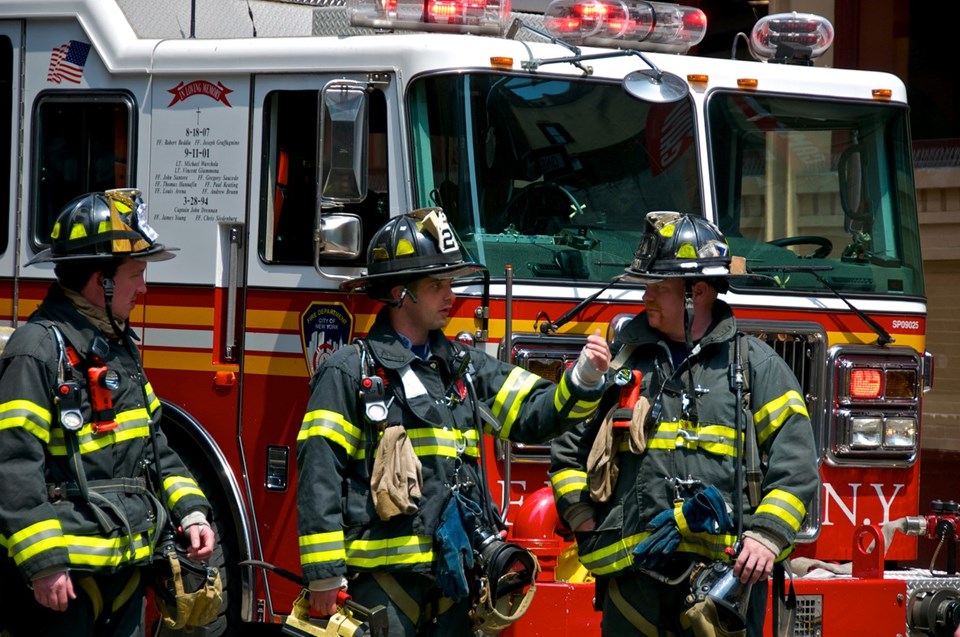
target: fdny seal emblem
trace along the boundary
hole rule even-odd
[[[353,318],[342,303],[332,303],[312,302],[300,316],[301,332],[301,340],[308,372],[311,376],[324,361],[338,349],[352,340]]]

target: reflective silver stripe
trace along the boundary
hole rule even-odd
[[[344,448],[350,457],[355,457],[363,441],[363,432],[349,421],[342,415],[332,411],[321,409],[306,412],[297,439],[299,443],[313,436],[323,437]]]
[[[138,534],[133,537],[132,543],[127,536],[109,539],[94,537],[66,535],[65,538],[69,552],[70,564],[98,567],[115,566],[137,560],[148,559],[152,553],[151,544],[146,534]]]
[[[131,440],[148,438],[150,434],[149,423],[149,418],[145,409],[139,408],[117,413],[115,420],[118,428],[100,433],[95,433],[92,424],[85,424],[75,433],[81,454],[97,451],[115,444]],[[65,440],[65,433],[62,427],[54,427],[50,433],[49,452],[55,456],[66,456],[68,452]]]
[[[21,427],[46,444],[50,439],[51,415],[49,410],[35,403],[24,400],[12,400],[0,405],[0,430]]]
[[[588,490],[588,478],[587,473],[579,470],[569,469],[557,473],[550,478],[551,485],[556,497],[561,497],[571,492],[584,491]]]
[[[517,367],[512,370],[496,395],[492,408],[494,414],[503,426],[499,437],[508,438],[512,427],[527,396],[541,378],[537,375]]]
[[[62,548],[66,546],[63,536],[61,524],[58,519],[46,519],[31,525],[11,535],[6,541],[8,552],[18,565],[40,553],[47,550]]]
[[[342,530],[312,534],[299,537],[301,565],[335,562],[341,562],[345,560],[346,555],[343,542],[344,535]]]
[[[346,542],[347,564],[354,567],[373,568],[394,565],[407,565],[433,562],[433,538],[426,536],[406,536],[377,540],[355,540]]]
[[[479,457],[478,441],[479,435],[476,430],[463,431],[455,429],[416,428],[407,430],[407,435],[417,456],[433,456],[456,457],[461,453],[474,457]]]

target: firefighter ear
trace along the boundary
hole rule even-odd
[[[712,285],[707,282],[703,280],[699,280],[694,283],[693,289],[693,293],[695,298],[710,294],[714,289]]]

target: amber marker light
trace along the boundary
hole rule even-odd
[[[709,80],[709,76],[706,74],[688,74],[687,77],[688,83],[692,84],[703,85],[707,84]]]
[[[892,89],[873,89],[872,94],[873,98],[878,99],[890,99],[892,96]]]
[[[759,83],[757,79],[753,78],[741,78],[737,80],[737,84],[738,88],[745,89],[756,89]]]
[[[509,70],[513,68],[513,58],[504,56],[494,56],[490,58],[490,64],[493,68],[505,70]]]

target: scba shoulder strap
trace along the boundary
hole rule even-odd
[[[742,371],[740,378],[743,384],[738,388],[738,393],[741,397],[741,403],[738,407],[745,415],[744,440],[744,458],[740,460],[744,465],[749,502],[751,508],[756,508],[760,504],[763,474],[759,464],[759,453],[757,437],[751,406],[751,391],[750,380],[752,371],[750,366],[749,357],[750,344],[749,337],[739,330],[730,345],[730,362],[732,368],[736,364]],[[739,360],[734,360],[739,354]]]
[[[101,336],[95,336],[90,344],[88,356],[82,360],[76,349],[64,337],[61,329],[54,322],[42,322],[52,333],[57,346],[57,364],[58,374],[57,383],[54,389],[54,401],[61,426],[70,431],[78,431],[84,424],[80,409],[81,401],[81,385],[78,379],[79,375],[85,373],[91,404],[93,433],[97,434],[117,429],[116,414],[114,409],[112,391],[119,387],[120,375],[114,370],[109,369],[104,360],[110,347]],[[81,367],[85,368],[85,372],[80,371]]]
[[[393,396],[387,399],[387,384],[382,370],[377,370],[374,357],[364,339],[356,339],[354,345],[357,349],[360,361],[360,386],[358,390],[358,394],[367,421],[380,427],[386,427],[390,404],[393,400]]]
[[[111,532],[113,525],[105,510],[109,510],[120,521],[127,536],[132,539],[134,534],[125,512],[104,494],[120,492],[142,495],[150,502],[157,520],[164,524],[167,518],[164,508],[147,486],[145,478],[135,477],[88,481],[84,470],[79,447],[79,433],[85,424],[81,409],[81,386],[77,378],[79,366],[85,363],[76,350],[65,338],[60,328],[51,321],[41,321],[52,334],[57,348],[57,377],[53,392],[53,401],[58,420],[65,431],[64,439],[74,482],[60,485],[48,485],[48,494],[52,501],[58,498],[79,498],[87,504],[96,517],[101,529],[107,533]],[[94,370],[101,377],[106,369],[118,379],[115,371],[108,370],[102,359],[108,347],[105,343],[92,342],[88,359],[88,382],[94,418],[102,417],[105,412],[96,410],[97,402],[106,403],[110,418],[109,422],[95,421],[92,427],[94,434],[117,428],[118,424],[114,421],[111,391],[116,387],[97,383],[90,374],[90,370]],[[132,553],[133,547],[128,545],[127,550]],[[97,399],[96,392],[102,394]]]

